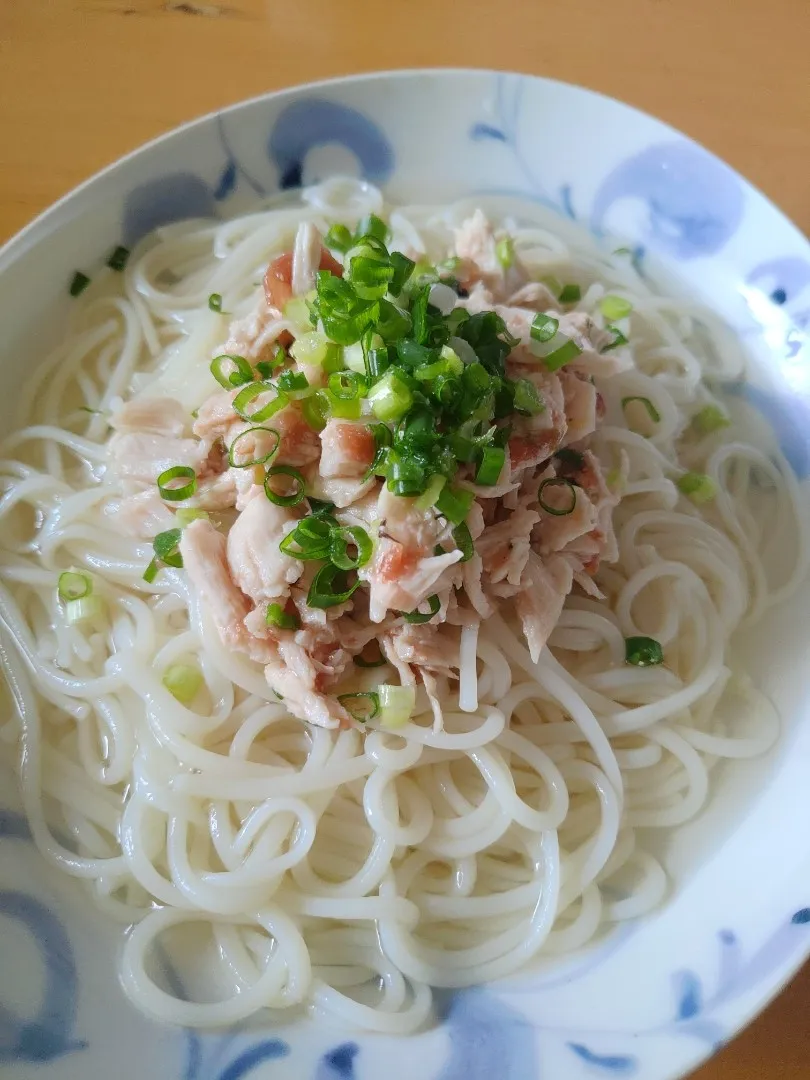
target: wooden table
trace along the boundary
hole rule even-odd
[[[464,23],[446,0],[372,4],[369,0],[196,0],[0,0],[0,240],[7,238],[60,195],[120,155],[181,122],[224,105],[286,84],[363,70],[436,65],[498,67],[543,74],[592,87],[645,109],[690,134],[736,167],[779,204],[806,231],[810,231],[810,95],[807,60],[810,37],[810,1],[797,0],[468,0]],[[697,1080],[784,1080],[810,1078],[810,966],[747,1032],[695,1075]]]

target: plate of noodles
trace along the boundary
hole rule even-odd
[[[810,248],[796,228],[732,170],[677,132],[612,100],[554,81],[488,72],[432,71],[354,77],[270,94],[185,126],[124,159],[58,203],[0,251],[3,415],[0,461],[0,659],[5,676],[0,735],[0,1059],[10,1077],[327,1080],[640,1077],[682,1077],[758,1012],[810,952],[810,869],[807,694]]]

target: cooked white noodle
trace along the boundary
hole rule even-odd
[[[140,245],[123,274],[103,272],[77,304],[70,330],[21,398],[27,425],[4,442],[0,467],[0,655],[18,706],[21,790],[36,843],[52,864],[88,881],[102,909],[134,928],[126,940],[121,970],[127,993],[147,1013],[178,1024],[219,1025],[241,1020],[260,1008],[306,1005],[344,1023],[399,1035],[419,1028],[430,1014],[430,986],[461,987],[511,974],[535,958],[580,948],[610,924],[643,915],[661,902],[668,886],[660,863],[636,845],[636,828],[677,826],[701,811],[717,760],[761,754],[776,740],[779,722],[770,704],[730,665],[729,635],[791,592],[807,569],[807,549],[796,481],[778,451],[712,436],[679,450],[687,410],[710,400],[703,377],[739,375],[743,359],[725,327],[688,301],[655,294],[622,254],[608,255],[570,225],[512,201],[489,209],[508,224],[523,260],[535,269],[588,281],[582,306],[591,311],[610,289],[632,300],[633,369],[600,385],[608,415],[591,442],[606,468],[623,472],[626,495],[614,514],[621,556],[596,576],[606,601],[573,594],[538,664],[533,662],[506,610],[461,634],[462,693],[437,678],[444,730],[420,690],[416,718],[395,733],[326,730],[303,725],[271,698],[259,666],[224,650],[180,572],[167,570],[149,587],[141,578],[152,547],[115,531],[116,485],[103,474],[107,428],[103,414],[134,389],[173,394],[192,410],[207,393],[207,360],[223,333],[222,317],[207,310],[208,294],[218,291],[229,314],[245,314],[268,260],[291,246],[300,221],[322,228],[384,208],[381,194],[368,184],[340,179],[306,190],[301,205],[277,207],[220,224],[192,222],[166,227]],[[155,943],[169,932],[192,928],[210,952],[210,979],[184,1002],[169,992],[155,966]],[[438,253],[472,204],[397,208],[391,216],[395,247]],[[88,630],[66,624],[56,594],[57,573],[72,566],[93,571],[106,616]],[[165,667],[191,657],[201,666],[207,690],[186,708],[162,686]],[[700,511],[680,496],[673,480],[695,461],[716,481],[720,494]],[[624,638],[652,634],[668,647],[668,667],[640,668],[624,664]],[[622,418],[621,398],[649,397],[662,419],[649,439],[630,430]],[[766,557],[774,530],[796,540],[779,577]]]

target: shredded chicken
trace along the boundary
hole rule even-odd
[[[354,420],[332,416],[318,433],[307,421],[300,402],[292,400],[263,423],[243,419],[232,407],[240,388],[218,390],[201,402],[193,418],[174,399],[141,397],[121,406],[110,420],[109,465],[120,481],[123,498],[109,509],[125,532],[147,538],[174,527],[177,504],[162,500],[154,482],[162,471],[179,464],[195,470],[195,491],[181,506],[209,510],[216,518],[194,520],[181,531],[180,550],[187,576],[225,645],[263,666],[269,688],[300,718],[331,729],[353,723],[337,697],[358,653],[376,638],[402,685],[424,684],[438,730],[443,722],[436,678],[459,678],[459,627],[476,627],[506,603],[520,621],[533,659],[538,659],[574,584],[592,596],[602,596],[595,576],[601,561],[618,557],[611,515],[619,497],[610,491],[588,442],[605,412],[599,384],[628,363],[620,352],[601,352],[611,336],[582,311],[564,310],[545,284],[532,280],[518,257],[499,258],[501,236],[478,210],[456,230],[454,256],[460,259],[461,305],[471,314],[495,310],[518,341],[505,360],[507,378],[529,380],[542,406],[534,415],[511,414],[500,475],[488,487],[475,483],[475,467],[462,462],[452,484],[475,497],[465,519],[474,550],[465,552],[453,525],[435,505],[395,494],[374,471],[379,435],[367,404]],[[309,603],[324,555],[305,561],[279,549],[283,540],[314,507],[276,505],[265,493],[266,461],[298,471],[307,497],[328,503],[331,524],[365,531],[372,555],[356,572],[361,588],[328,608]],[[231,324],[222,352],[245,357],[252,364],[292,341],[293,324],[283,316],[287,302],[312,290],[318,268],[341,276],[343,268],[324,247],[317,228],[310,222],[300,225],[292,249],[270,262],[254,310]],[[539,312],[559,320],[559,333],[576,342],[582,353],[556,371],[547,370],[532,349],[531,324]],[[312,388],[325,386],[326,374],[296,361],[292,369],[306,372]],[[269,604],[276,604],[285,618],[267,618]]]

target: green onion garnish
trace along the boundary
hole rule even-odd
[[[325,609],[347,602],[360,584],[359,578],[352,583],[349,582],[348,573],[331,563],[326,563],[317,573],[314,577],[307,596],[307,602],[310,607]]]
[[[374,238],[382,244],[386,243],[388,235],[388,227],[386,223],[377,216],[372,213],[362,219],[357,228],[356,235],[359,239]]]
[[[269,603],[266,612],[266,625],[281,629],[292,630],[297,630],[300,626],[300,620],[297,614],[290,613],[283,609],[279,603]]]
[[[284,538],[279,545],[280,551],[288,556],[305,561],[321,560],[328,559],[331,534],[333,526],[330,522],[315,515],[302,519]]]
[[[182,531],[179,527],[159,533],[153,540],[154,556],[143,575],[143,579],[148,583],[153,583],[162,565],[178,568],[183,568],[183,560],[178,548]]]
[[[568,340],[555,350],[549,354],[543,357],[543,361],[548,371],[553,372],[560,369],[566,364],[575,359],[582,353],[582,349],[572,340]]]
[[[462,522],[454,528],[452,533],[455,543],[462,553],[462,557],[460,561],[463,563],[470,560],[475,552],[474,546],[470,532],[466,522]]]
[[[614,334],[614,336],[612,341],[602,348],[601,352],[604,353],[621,346],[628,344],[628,339],[616,326],[609,326],[605,328]]]
[[[222,295],[218,293],[211,293],[208,299],[208,307],[213,312],[222,313]]]
[[[559,320],[546,314],[540,313],[534,317],[531,325],[530,334],[531,338],[539,342],[547,342],[551,340],[559,330]]]
[[[508,270],[513,265],[515,256],[513,239],[509,236],[504,236],[497,241],[495,251],[497,259],[503,269]]]
[[[497,483],[504,465],[506,455],[504,449],[496,447],[486,447],[482,453],[480,463],[475,475],[475,483],[482,486],[491,486]]]
[[[415,265],[414,261],[403,254],[395,251],[390,254],[390,261],[394,272],[389,285],[389,291],[393,296],[398,297],[413,272]]]
[[[410,718],[415,707],[415,687],[387,684],[380,684],[377,688],[381,712],[380,722],[382,727],[393,729],[404,726]]]
[[[270,379],[276,369],[286,363],[287,356],[283,347],[277,345],[274,348],[273,354],[269,359],[260,361],[256,365],[256,371],[265,382]]]
[[[402,618],[407,622],[411,624],[421,624],[429,622],[439,611],[441,604],[438,596],[434,594],[425,601],[428,605],[428,612],[422,612],[417,609],[411,612],[399,612]]]
[[[292,396],[301,392],[309,389],[309,382],[305,373],[288,370],[281,373],[277,380],[278,389]]]
[[[409,410],[413,403],[413,395],[410,389],[394,371],[388,371],[372,388],[368,394],[368,399],[371,403],[373,412],[378,419],[385,422],[395,422],[401,419]]]
[[[279,506],[293,506],[301,502],[305,496],[305,483],[304,478],[298,470],[288,465],[280,464],[269,468],[265,476],[264,485],[265,494],[270,501]],[[288,477],[292,483],[287,485],[293,489],[287,494],[278,494],[271,485],[271,480],[277,476]]]
[[[518,412],[528,415],[536,415],[544,411],[545,405],[543,400],[534,384],[526,379],[519,379],[513,385],[514,391],[513,408]]]
[[[84,598],[92,593],[92,579],[87,573],[75,571],[66,571],[60,574],[58,581],[58,595],[60,600],[66,603]]]
[[[559,294],[559,301],[564,304],[568,304],[578,302],[581,298],[581,287],[577,284],[565,284]]]
[[[282,409],[290,402],[287,395],[268,382],[252,382],[239,391],[233,401],[233,408],[242,419],[259,423],[263,422]],[[270,401],[263,405],[259,404],[250,412],[249,408],[259,398],[271,393],[276,395]]]
[[[440,494],[447,482],[447,478],[439,473],[432,475],[422,494],[417,497],[415,504],[416,509],[421,510],[426,510],[435,505]]]
[[[182,704],[189,704],[196,696],[203,683],[203,676],[199,669],[195,666],[187,664],[175,664],[166,669],[162,679],[164,687]]]
[[[368,659],[362,655],[362,651],[354,656],[353,660],[355,665],[361,668],[370,669],[385,665],[387,662],[386,658],[383,656],[378,642],[374,640],[373,644],[377,645],[377,658]]]
[[[717,488],[713,479],[708,475],[695,472],[685,472],[676,482],[678,489],[695,503],[700,504],[711,501],[717,495]]]
[[[633,310],[632,304],[622,297],[615,295],[605,295],[599,303],[599,307],[603,315],[611,322],[627,317]]]
[[[627,405],[634,402],[638,402],[643,405],[651,421],[655,423],[659,423],[661,419],[660,414],[652,401],[648,398],[640,396],[631,396],[621,399],[622,410],[626,410]]]
[[[209,520],[209,513],[205,510],[194,508],[179,508],[175,514],[175,520],[181,528],[186,526],[193,521],[198,519]]]
[[[379,696],[376,692],[357,692],[338,695],[337,700],[356,721],[363,723],[376,718],[381,712]]]
[[[301,413],[304,420],[311,429],[318,432],[323,430],[330,415],[330,400],[325,391],[320,390],[301,402]]]
[[[326,247],[344,254],[353,245],[353,239],[350,231],[345,225],[339,224],[335,224],[329,228],[324,239],[324,243]]]
[[[625,639],[625,655],[626,663],[641,667],[654,666],[663,663],[663,652],[662,647],[658,641],[650,637],[642,636],[633,636]]]
[[[71,297],[78,297],[87,287],[90,283],[91,279],[86,275],[80,271],[76,271],[70,285],[69,290]]]
[[[228,465],[237,468],[245,468],[262,464],[268,461],[274,456],[278,449],[280,441],[280,434],[274,429],[261,426],[253,426],[238,434],[232,442],[228,450]],[[269,436],[270,448],[264,452],[261,443],[265,436]]]
[[[104,603],[101,597],[95,594],[75,600],[68,601],[65,606],[65,615],[68,623],[73,624],[97,618],[104,610]]]
[[[710,404],[702,408],[694,417],[692,422],[699,432],[703,434],[710,434],[714,432],[730,426],[730,420],[726,414],[720,407]]]
[[[210,370],[213,376],[222,387],[229,390],[246,383],[252,382],[254,375],[251,365],[244,357],[222,353],[211,361]]]
[[[364,397],[367,389],[365,379],[355,371],[339,371],[330,375],[327,384],[329,392],[340,401],[353,401]]]
[[[125,247],[119,245],[112,252],[107,261],[107,266],[113,270],[121,273],[125,268],[130,254],[129,250]]]
[[[542,509],[553,516],[566,516],[574,511],[577,499],[576,487],[570,480],[560,477],[551,477],[543,480],[539,486],[537,500]],[[547,491],[550,495],[552,491],[565,493],[561,504],[555,505],[548,502],[544,494]]]
[[[363,528],[358,526],[348,526],[332,530],[329,549],[329,556],[333,564],[343,570],[357,569],[367,564],[372,555],[373,547],[371,539]],[[355,555],[349,554],[349,550],[352,545],[357,550]]]
[[[439,512],[454,526],[458,526],[465,520],[475,498],[474,493],[468,490],[444,486],[435,504]]]
[[[290,349],[290,353],[293,358],[301,363],[314,366],[323,364],[329,354],[329,343],[322,333],[313,330],[298,336]]]
[[[191,466],[177,465],[161,472],[156,481],[161,497],[167,501],[183,501],[193,496],[197,482],[195,470]],[[184,484],[177,486],[174,482],[178,480],[186,480]]]

